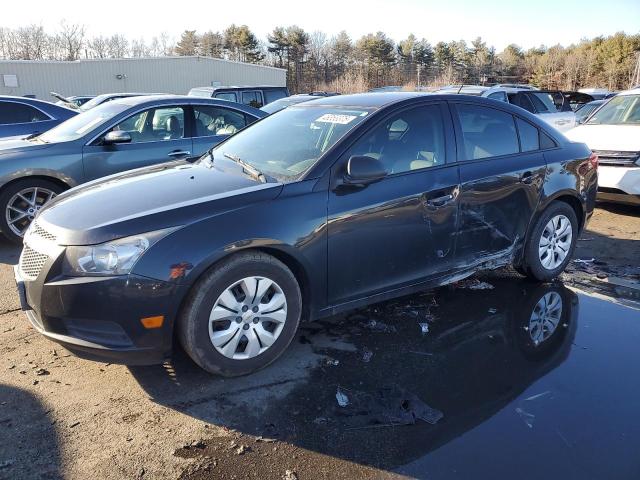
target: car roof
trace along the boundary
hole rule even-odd
[[[260,118],[266,116],[265,112],[245,104],[238,103],[225,100],[185,95],[171,94],[158,94],[154,95],[148,95],[120,98],[107,103],[109,104],[122,105],[128,107],[161,105],[179,102],[189,105],[204,104],[232,108],[243,112],[248,113]]]
[[[620,92],[616,95],[622,96],[629,95],[640,95],[640,86],[639,86],[628,90]]]
[[[211,87],[213,86],[194,87],[190,90],[199,90],[212,91],[232,89],[283,89],[287,88],[286,86],[268,85],[243,85],[245,86],[239,85],[241,86],[221,86]]]
[[[10,101],[27,104],[37,107],[50,113],[55,110],[68,112],[69,111],[73,112],[78,113],[76,109],[69,108],[63,105],[57,105],[53,102],[33,98],[17,96],[5,95],[0,95],[0,100]]]
[[[426,92],[368,92],[357,94],[341,95],[326,97],[319,97],[311,103],[315,106],[333,106],[379,108],[406,100],[426,96],[433,97],[437,96]],[[445,95],[439,96],[437,97],[445,97]]]

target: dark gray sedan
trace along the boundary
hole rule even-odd
[[[242,128],[267,114],[255,108],[222,100],[172,95],[125,98],[106,103],[74,117],[44,134],[27,139],[0,141],[0,213],[0,230],[10,241],[19,242],[32,219],[45,203],[66,189],[91,180],[127,170],[178,159],[195,159],[205,153],[208,149]]]

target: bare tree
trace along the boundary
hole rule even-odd
[[[58,35],[65,50],[65,60],[73,61],[79,59],[84,43],[85,28],[83,25],[66,23],[66,21],[61,21],[61,30]]]
[[[87,41],[87,45],[91,58],[108,58],[109,54],[109,38],[102,36],[94,37]]]
[[[136,39],[132,40],[131,45],[131,56],[136,58],[145,57],[150,57],[150,49],[143,38],[141,38],[136,40]]]
[[[128,55],[129,47],[129,43],[124,36],[119,34],[116,34],[111,36],[108,40],[108,58],[123,58]]]

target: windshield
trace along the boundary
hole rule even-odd
[[[91,131],[96,127],[101,126],[116,115],[130,107],[128,105],[109,103],[97,107],[89,111],[81,113],[69,119],[52,129],[39,136],[38,139],[46,143],[55,143],[73,141],[85,135]]]
[[[265,119],[238,133],[214,149],[215,158],[228,156],[240,159],[266,174],[282,181],[291,181],[309,168],[330,148],[351,129],[365,118],[370,110],[332,107],[293,106]]]
[[[640,124],[640,95],[618,95],[612,99],[593,114],[586,123],[591,124],[616,125],[622,125],[627,124],[632,125],[636,125]]]

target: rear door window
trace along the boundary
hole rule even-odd
[[[236,92],[220,92],[222,93],[217,93],[215,94],[215,98],[219,99],[233,102],[237,102]]]
[[[235,133],[246,126],[246,119],[243,113],[227,108],[217,107],[205,105],[194,105],[195,125],[195,137],[222,135],[231,135]]]
[[[286,90],[283,88],[281,89],[271,89],[263,90],[265,104],[268,104],[277,100],[288,97]]]
[[[476,105],[464,104],[457,104],[456,109],[461,127],[464,147],[463,152],[463,160],[473,160],[520,153],[514,118],[512,115],[500,110]]]
[[[264,104],[262,97],[262,93],[259,91],[242,91],[242,103],[251,106],[255,108],[261,108]]]
[[[49,120],[50,118],[46,114],[35,108],[25,104],[14,102],[0,102],[0,124],[10,124],[29,123]]]

